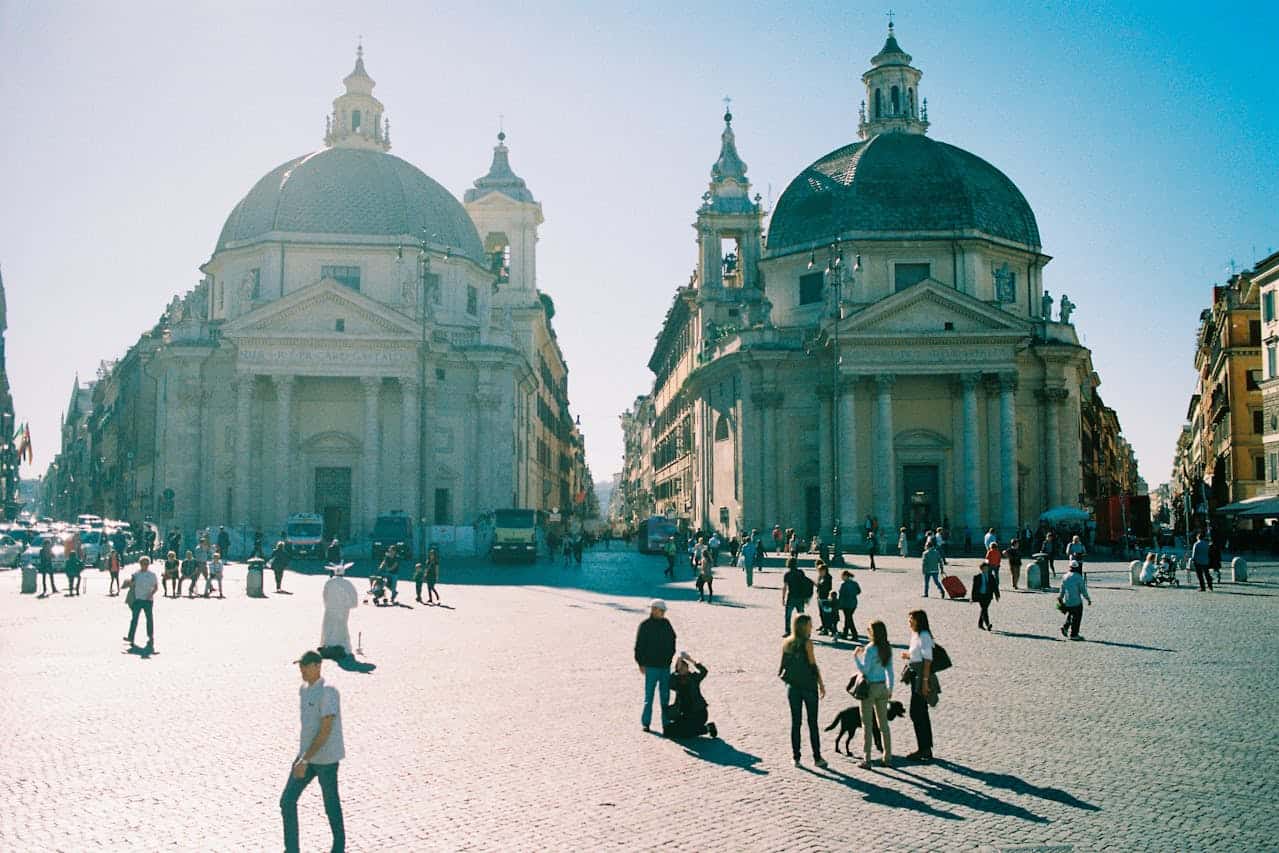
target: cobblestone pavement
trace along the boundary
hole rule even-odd
[[[344,671],[326,662],[325,677],[341,689],[347,757],[340,774],[351,850],[1114,850],[1119,851],[1274,850],[1279,829],[1272,788],[1279,773],[1275,616],[1279,570],[1254,565],[1255,582],[1215,592],[1130,588],[1119,564],[1090,566],[1095,605],[1084,612],[1085,643],[1064,642],[1051,595],[1008,592],[992,609],[995,634],[976,631],[976,605],[921,599],[916,561],[882,558],[880,572],[857,571],[864,593],[856,622],[884,617],[898,646],[907,640],[905,613],[923,604],[955,661],[934,716],[939,761],[864,772],[833,749],[833,732],[824,734],[828,771],[791,765],[784,688],[775,676],[782,623],[778,572],[760,573],[749,590],[738,570],[719,568],[714,605],[698,603],[685,567],[674,584],[662,581],[663,560],[616,549],[588,552],[581,568],[545,561],[534,566],[444,565],[441,608],[416,605],[411,583],[401,582],[400,608],[360,607],[351,618],[373,672]],[[297,654],[318,642],[322,574],[289,575],[286,594],[247,600],[241,567],[229,569],[227,600],[158,600],[158,653],[148,659],[123,650],[123,599],[106,597],[106,575],[89,571],[83,598],[20,596],[17,572],[0,573],[0,850],[267,850],[281,847],[278,797],[297,744]],[[631,658],[633,636],[650,596],[665,596],[680,644],[711,668],[704,690],[722,739],[680,744],[642,733],[638,722],[642,680]],[[818,656],[831,690],[819,713],[824,725],[851,701],[842,690],[852,668],[850,644],[819,640]],[[327,849],[328,833],[316,785],[302,799],[303,849]],[[915,748],[909,720],[893,724],[896,753]],[[976,561],[954,568],[968,583]]]

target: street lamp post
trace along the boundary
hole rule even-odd
[[[418,560],[424,560],[428,545],[426,531],[426,499],[423,473],[426,454],[426,362],[428,347],[428,314],[431,304],[430,284],[431,262],[432,258],[429,238],[438,235],[428,234],[424,226],[418,238],[412,243],[418,254],[418,277],[417,288],[421,337],[418,358],[418,398],[419,408],[417,425],[418,437],[418,468],[414,475],[417,479],[417,502],[416,513],[418,521]],[[402,262],[405,246],[401,245],[397,247],[397,262]],[[451,254],[451,249],[445,248],[444,255],[447,259]]]
[[[842,355],[839,333],[839,326],[842,319],[842,291],[844,275],[843,244],[837,240],[826,248],[827,257],[823,274],[831,286],[833,294],[832,339],[833,347],[831,401],[832,421],[831,450],[831,495],[832,544],[838,548],[841,544],[842,530],[839,519],[841,503],[840,486],[840,442],[841,408],[840,367]],[[861,256],[854,254],[853,273],[860,271]],[[813,269],[818,263],[815,252],[810,253],[808,268]]]

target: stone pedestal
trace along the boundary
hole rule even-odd
[[[1130,584],[1135,586],[1140,584],[1140,575],[1143,562],[1138,560],[1131,561],[1129,566],[1130,572]]]
[[[1046,590],[1049,586],[1048,582],[1049,576],[1047,561],[1047,554],[1041,552],[1033,555],[1033,560],[1028,569],[1026,579],[1026,585],[1028,589],[1041,590]]]
[[[20,594],[35,594],[37,589],[37,571],[34,565],[24,565],[21,570],[21,583]]]

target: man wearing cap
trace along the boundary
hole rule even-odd
[[[634,654],[635,660],[645,678],[644,703],[641,720],[644,731],[651,731],[653,695],[655,689],[659,689],[660,708],[664,709],[668,705],[670,684],[670,666],[676,650],[676,633],[666,617],[667,604],[661,599],[653,599],[650,603],[650,616],[640,624],[637,632]]]
[[[340,696],[336,688],[326,685],[321,676],[322,657],[314,651],[307,651],[295,662],[299,665],[304,685],[299,688],[301,724],[299,755],[295,761],[280,799],[286,853],[299,853],[297,800],[313,778],[319,777],[325,811],[329,821],[333,839],[331,850],[337,853],[345,850],[344,824],[338,788],[338,766],[345,755],[340,714]]]

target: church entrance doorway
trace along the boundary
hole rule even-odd
[[[806,527],[803,535],[807,538],[820,534],[821,522],[821,490],[819,486],[806,486],[805,491],[805,517]]]
[[[904,504],[902,514],[913,535],[922,529],[939,526],[940,520],[940,475],[938,466],[925,464],[903,465],[902,474]]]
[[[323,535],[326,541],[336,538],[344,542],[349,539],[351,514],[351,467],[316,467],[315,472],[314,492],[316,512],[322,516],[324,531]]]

